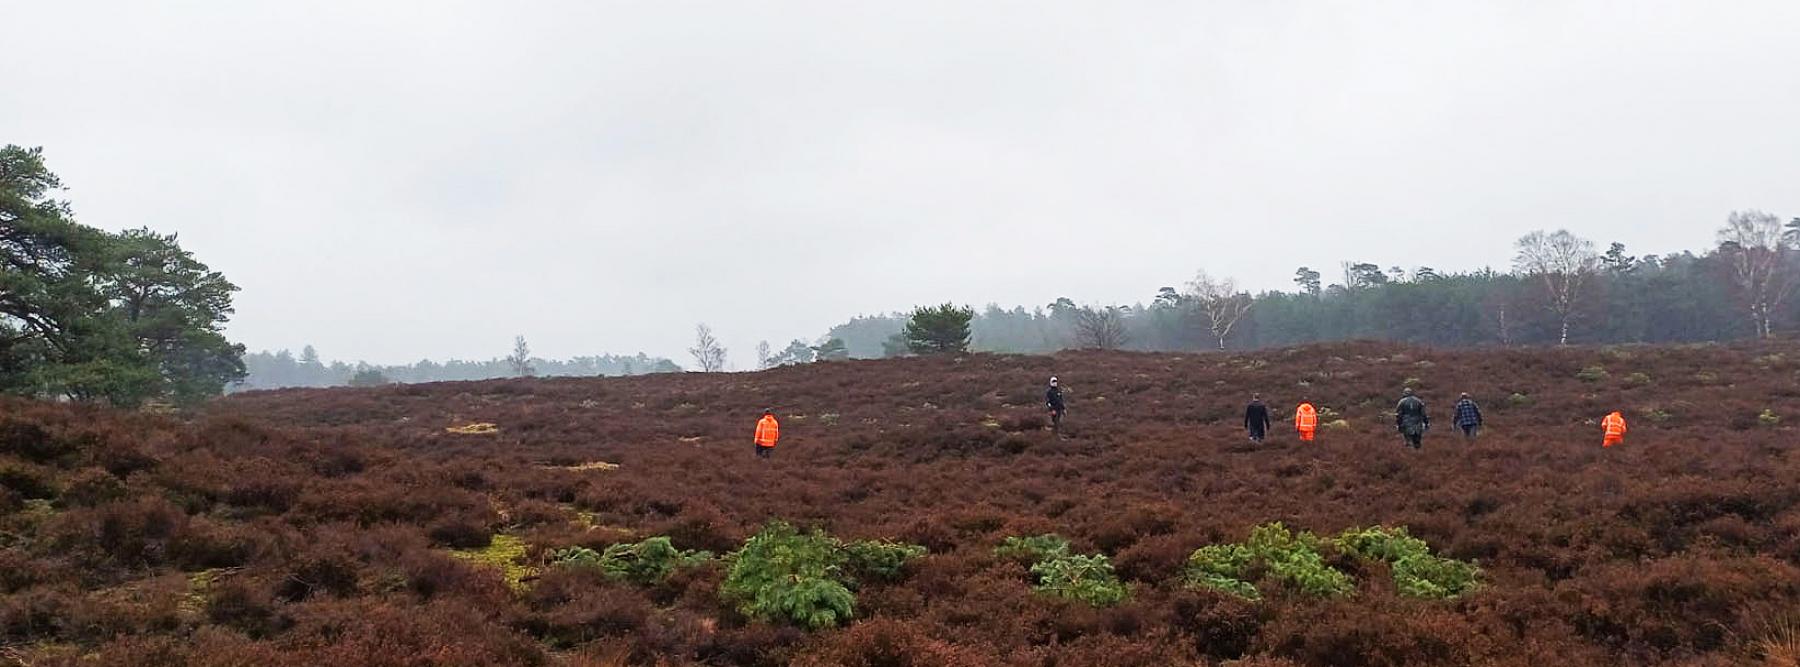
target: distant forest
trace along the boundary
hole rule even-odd
[[[638,354],[634,356],[608,355],[576,357],[568,360],[551,360],[531,357],[527,348],[511,357],[479,361],[452,360],[447,362],[421,361],[414,364],[385,366],[322,361],[313,346],[306,346],[298,356],[286,350],[245,354],[244,360],[248,375],[242,382],[230,387],[231,391],[293,387],[317,387],[480,380],[528,375],[547,376],[619,376],[682,371],[680,367],[667,359]]]
[[[1441,272],[1425,266],[1408,271],[1361,262],[1344,262],[1329,275],[1306,266],[1296,269],[1293,290],[1251,294],[1237,290],[1231,280],[1201,275],[1181,288],[1163,287],[1145,304],[1085,307],[1065,298],[1036,308],[988,306],[977,310],[971,325],[971,350],[1036,353],[1072,348],[1110,348],[1153,351],[1249,349],[1354,339],[1369,339],[1446,346],[1708,342],[1768,337],[1800,329],[1800,318],[1785,302],[1800,279],[1800,218],[1784,225],[1779,217],[1755,211],[1733,213],[1719,233],[1719,245],[1707,252],[1635,257],[1617,242],[1601,253],[1591,242],[1566,232],[1535,232],[1518,240],[1518,257],[1510,271]],[[907,314],[860,316],[830,329],[820,340],[840,339],[852,358],[874,358],[906,354],[901,335]]]

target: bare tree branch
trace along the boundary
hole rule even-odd
[[[1523,274],[1540,278],[1550,299],[1549,307],[1558,317],[1560,328],[1559,345],[1567,345],[1571,319],[1581,305],[1582,287],[1598,268],[1599,257],[1591,241],[1576,236],[1566,230],[1548,233],[1538,230],[1520,238],[1516,243],[1517,253],[1514,262],[1515,269]]]
[[[1102,308],[1086,307],[1076,311],[1074,326],[1075,342],[1077,347],[1107,350],[1114,350],[1123,347],[1129,338],[1125,327],[1123,310],[1115,305]]]
[[[1188,285],[1190,294],[1204,316],[1208,329],[1216,339],[1220,350],[1226,349],[1226,341],[1235,326],[1254,304],[1251,295],[1238,289],[1233,278],[1214,279],[1202,270]]]
[[[715,372],[724,370],[726,354],[726,349],[719,345],[709,326],[703,323],[696,326],[696,346],[689,349],[690,354],[694,357],[702,372]]]
[[[1761,211],[1732,211],[1725,226],[1718,231],[1719,253],[1730,261],[1736,286],[1741,290],[1755,334],[1758,338],[1771,338],[1774,313],[1793,291],[1800,274],[1791,267],[1795,238],[1794,230],[1784,228],[1778,217]]]

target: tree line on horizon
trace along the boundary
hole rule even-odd
[[[297,356],[288,350],[248,353],[244,358],[248,376],[228,389],[234,391],[299,387],[374,386],[387,384],[485,380],[513,377],[572,377],[625,376],[683,371],[669,359],[642,354],[578,356],[564,360],[540,358],[532,355],[523,336],[515,339],[513,351],[505,357],[483,360],[452,360],[441,362],[426,359],[412,364],[386,365],[322,360],[313,346],[305,346]]]
[[[1593,242],[1565,230],[1532,232],[1518,239],[1511,271],[1442,272],[1427,266],[1408,271],[1361,261],[1344,261],[1330,282],[1322,271],[1303,266],[1295,269],[1294,290],[1251,293],[1237,288],[1234,280],[1201,273],[1182,287],[1161,287],[1147,304],[1082,306],[1065,297],[1038,308],[961,308],[966,350],[1039,354],[1074,348],[1155,351],[1250,349],[1361,339],[1445,346],[1719,342],[1771,337],[1800,328],[1800,314],[1786,304],[1800,282],[1800,217],[1789,221],[1761,211],[1732,212],[1717,233],[1718,244],[1702,253],[1634,256],[1619,242],[1600,252]],[[942,319],[948,304],[902,313],[857,317],[830,329],[821,339],[841,341],[849,358],[879,358],[931,352],[911,343],[921,315]]]

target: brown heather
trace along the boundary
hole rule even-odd
[[[1800,461],[1792,456],[1800,397],[1800,345],[1448,351],[1373,344],[1338,344],[1240,355],[1099,353],[836,362],[755,373],[521,380],[239,394],[184,419],[12,400],[0,403],[0,656],[18,664],[86,666],[514,665],[1097,666],[1684,665],[1794,664],[1793,618],[1800,608]],[[722,564],[687,569],[648,589],[615,582],[591,570],[547,567],[552,552],[669,535],[677,547],[727,552],[775,517],[848,539],[897,539],[931,548],[895,582],[873,582],[858,591],[855,621],[815,633],[746,619],[718,595]],[[1381,564],[1333,563],[1357,575],[1355,596],[1319,600],[1266,584],[1261,603],[1181,586],[1185,557],[1200,545],[1242,540],[1253,525],[1273,521],[1327,535],[1351,526],[1404,525],[1444,556],[1480,561],[1487,586],[1450,602],[1400,598]],[[1132,597],[1104,610],[1035,595],[1024,565],[991,552],[1006,535],[1065,534],[1078,552],[1110,555]],[[1283,417],[1302,393],[1343,421],[1304,446],[1279,426],[1268,445],[1251,447],[1239,431],[1242,403],[1255,391]],[[1420,453],[1401,450],[1391,425],[1391,405],[1408,382],[1428,401],[1437,424]],[[1067,439],[1043,431],[1041,384],[1054,373],[1070,388]],[[1478,443],[1451,435],[1451,405],[1462,390],[1480,399],[1489,423]],[[771,462],[752,458],[750,429],[769,404],[783,419],[783,439]],[[1626,444],[1602,451],[1598,418],[1617,408],[1632,420]],[[493,422],[499,433],[465,436],[446,428]],[[1583,380],[1589,367],[1634,380]]]

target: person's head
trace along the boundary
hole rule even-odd
[[[1310,403],[1310,402],[1309,398],[1303,396],[1299,399],[1301,404],[1306,404]]]
[[[1253,393],[1252,398],[1253,401],[1260,401],[1261,399],[1260,393]]]
[[[1460,399],[1466,400],[1470,398],[1469,394],[1465,392],[1464,392],[1460,394]]]
[[[763,415],[768,416],[773,416],[774,414],[773,408],[767,408],[763,411]]]
[[[1414,396],[1414,392],[1413,388],[1409,387],[1405,387],[1403,390],[1403,396]]]

